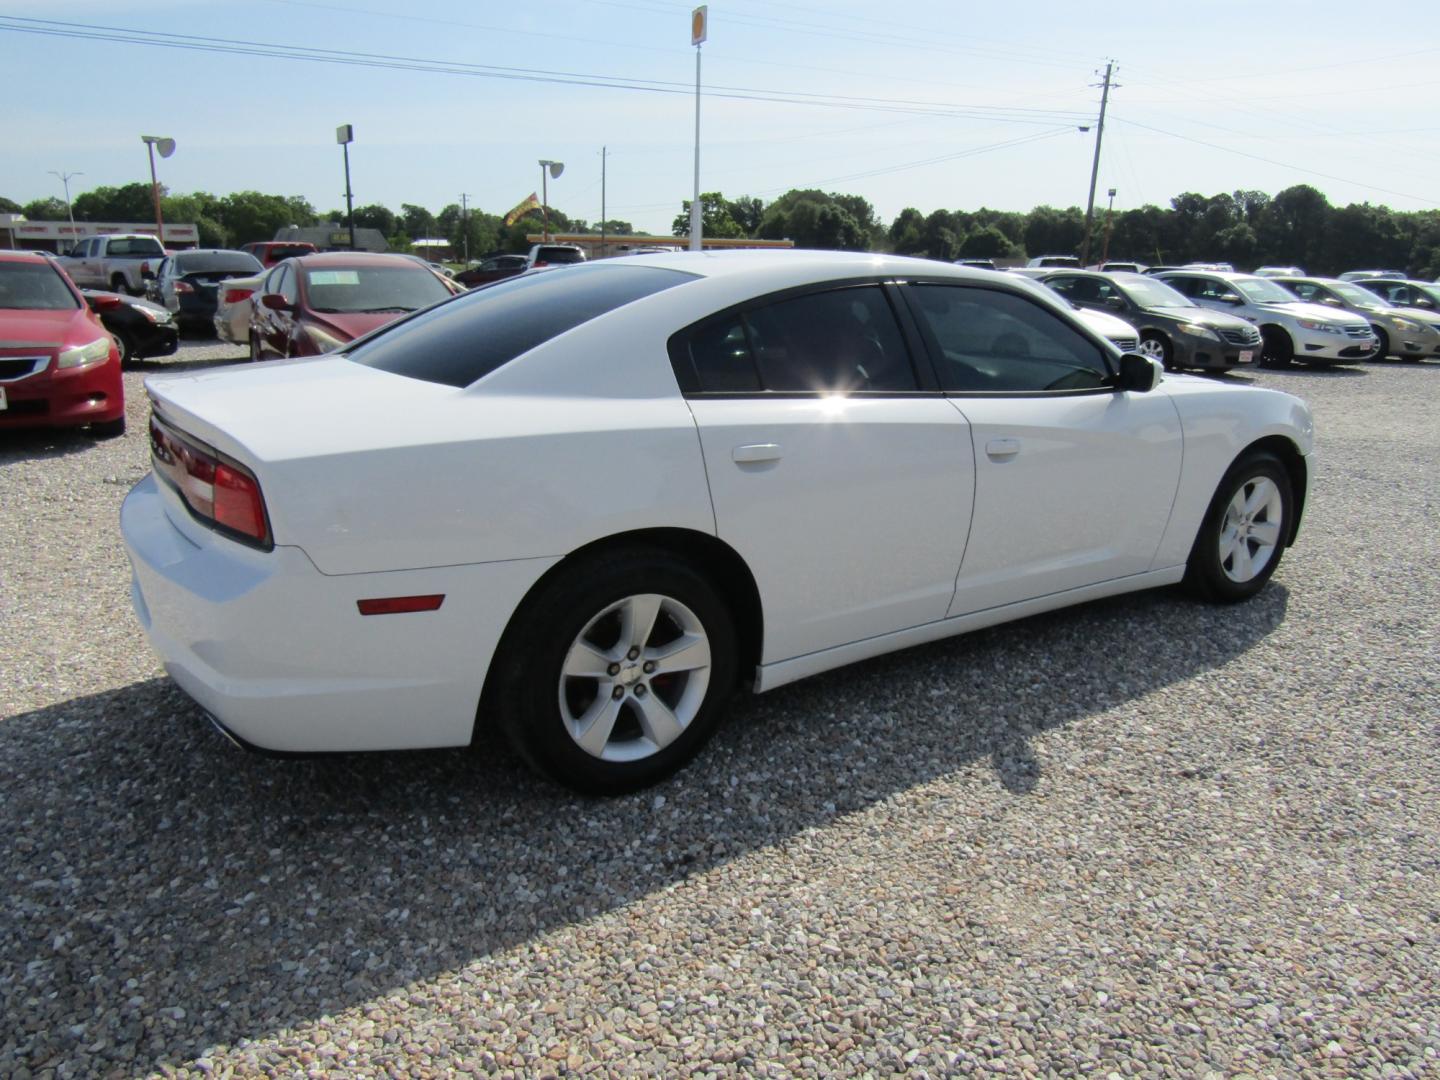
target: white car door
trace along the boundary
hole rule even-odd
[[[765,627],[762,662],[770,663],[941,619],[947,613],[968,530],[974,486],[973,450],[965,418],[932,386],[922,384],[883,285],[861,284],[762,301],[708,320],[672,344],[672,357],[698,427],[719,535],[742,555],[759,585]]]
[[[959,615],[1146,572],[1152,564],[1170,514],[1179,479],[1183,446],[1178,415],[1168,395],[1114,390],[1110,366],[1100,347],[1056,314],[1031,299],[998,289],[919,283],[904,289],[935,362],[940,383],[969,424],[976,464],[975,511],[949,615]]]

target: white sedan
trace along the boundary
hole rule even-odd
[[[649,784],[679,768],[711,734],[736,684],[762,691],[863,658],[1099,597],[1184,581],[1216,601],[1240,601],[1260,591],[1295,537],[1309,482],[1313,427],[1304,403],[1284,393],[1163,373],[1151,359],[1119,353],[1046,289],[1022,279],[898,257],[795,251],[635,255],[511,280],[444,301],[317,360],[151,378],[153,471],[126,497],[121,523],[134,571],[133,607],[171,675],[237,742],[284,753],[457,746],[498,727],[541,772],[583,791],[613,794]]]

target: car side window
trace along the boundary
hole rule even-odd
[[[1025,297],[997,290],[926,283],[916,285],[910,293],[923,334],[927,336],[936,362],[942,390],[959,393],[1026,393],[1108,389],[1111,382],[1111,370],[1100,347],[1051,312]]]
[[[1192,294],[1196,299],[1209,300],[1218,300],[1224,295],[1233,291],[1227,284],[1217,279],[1195,278],[1195,288]]]
[[[1160,279],[1165,283],[1184,295],[1192,298],[1196,297],[1196,280],[1186,276],[1167,276]]]
[[[294,303],[296,299],[296,275],[292,265],[288,263],[282,266],[276,290],[290,303]]]
[[[863,285],[803,294],[742,310],[703,324],[681,338],[701,393],[796,392],[843,393],[873,391],[904,392],[919,389],[909,351],[888,300],[879,285]]]
[[[1284,286],[1303,300],[1319,302],[1324,299],[1327,294],[1317,286],[1309,283],[1292,283]]]
[[[1074,299],[1077,285],[1077,279],[1070,277],[1054,277],[1045,279],[1044,283],[1053,290],[1067,297]]]

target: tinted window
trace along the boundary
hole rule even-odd
[[[958,392],[998,392],[1002,393],[1098,389],[1109,385],[1110,370],[1100,348],[1051,312],[1024,298],[1004,292],[968,287],[922,284],[910,291],[924,332],[928,332],[943,390]]]
[[[606,265],[602,263],[567,270],[521,275],[467,294],[367,339],[348,354],[353,361],[397,374],[458,387],[467,386],[512,359],[569,330],[618,307],[693,279],[689,273],[648,267]]]
[[[234,271],[252,275],[264,268],[252,255],[238,252],[203,252],[183,253],[174,257],[174,272],[181,275],[193,273]]]
[[[48,262],[42,263],[16,262],[0,262],[0,309],[59,310],[78,308],[78,302],[57,271]]]
[[[585,261],[584,253],[577,248],[560,246],[540,246],[535,254],[536,263],[561,264],[573,264]]]
[[[106,251],[109,256],[164,256],[164,249],[156,239],[147,237],[117,239],[109,241]]]
[[[703,324],[672,339],[670,352],[683,387],[708,393],[739,393],[763,391],[823,393],[877,391],[915,391],[918,386],[908,351],[884,292],[879,286],[858,286],[806,294],[737,311]]]

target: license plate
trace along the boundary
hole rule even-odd
[[[1239,352],[1238,362],[1243,364],[1252,363],[1254,354],[1253,350],[1243,350]]]
[[[8,408],[8,402],[5,387],[0,387],[0,410],[4,410]]]

